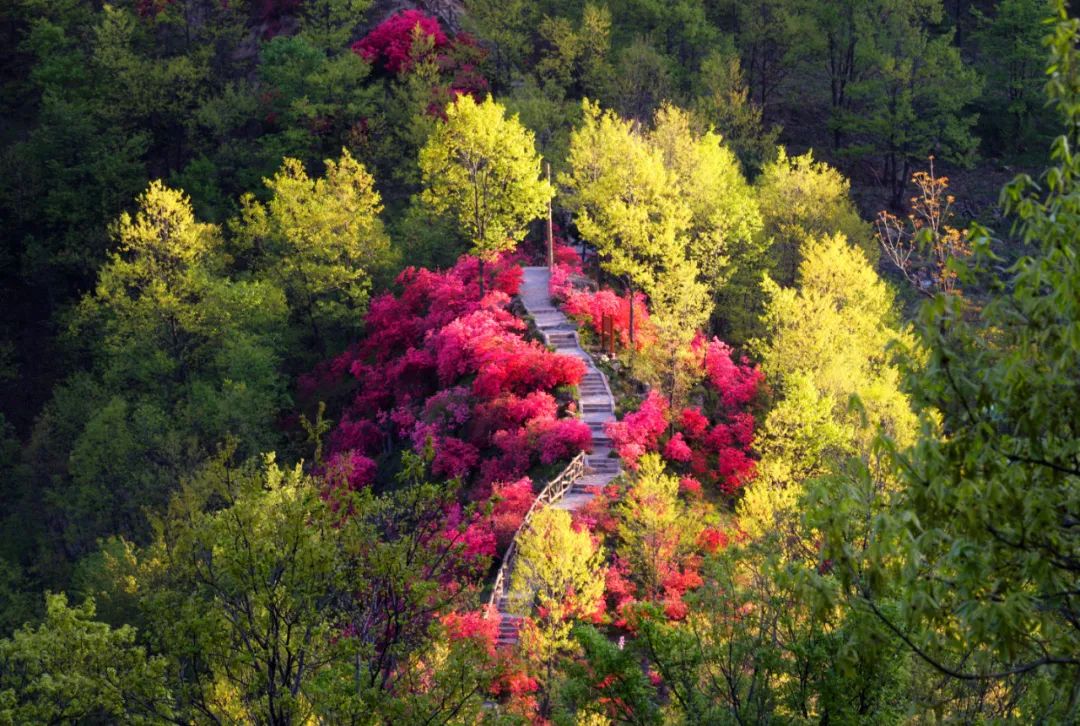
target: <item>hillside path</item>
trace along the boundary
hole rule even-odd
[[[533,318],[546,343],[560,353],[577,357],[587,365],[586,373],[578,388],[579,396],[578,404],[581,417],[592,433],[593,450],[585,459],[586,474],[576,481],[563,497],[551,505],[556,508],[573,511],[585,506],[599,490],[621,473],[621,466],[618,459],[609,457],[612,442],[604,430],[605,424],[616,420],[614,400],[607,379],[580,345],[576,326],[552,302],[549,291],[550,270],[546,267],[524,267],[519,295],[527,311]],[[521,615],[509,611],[507,599],[504,595],[498,602],[500,621],[498,641],[500,645],[516,643],[521,620]]]

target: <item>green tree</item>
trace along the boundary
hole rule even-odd
[[[295,36],[277,36],[263,46],[260,54],[259,79],[267,87],[268,107],[264,112],[274,117],[274,123],[258,141],[260,147],[259,164],[251,164],[242,181],[246,190],[254,187],[262,173],[267,173],[285,157],[298,158],[309,167],[332,155],[339,154],[343,146],[362,147],[363,126],[359,120],[376,116],[381,88],[371,82],[371,66],[342,43],[332,51],[325,49],[305,32]]]
[[[513,79],[524,69],[533,44],[532,31],[540,21],[538,4],[524,0],[475,0],[469,4],[468,12],[463,19],[466,28],[477,36],[484,39],[491,51],[487,62],[491,72],[488,76],[499,91],[509,88]]]
[[[610,48],[611,14],[607,7],[586,3],[582,11],[582,17],[577,29],[567,17],[545,17],[540,23],[538,30],[541,40],[547,48],[535,66],[536,75],[549,92],[552,85],[571,97],[596,97],[607,93],[612,81],[612,71],[608,58]]]
[[[660,272],[685,256],[684,234],[690,222],[690,210],[680,195],[674,174],[668,170],[663,154],[649,143],[644,136],[635,132],[631,123],[620,118],[612,111],[601,112],[598,105],[584,101],[584,123],[572,133],[568,162],[569,170],[559,180],[569,191],[569,204],[576,212],[575,222],[582,236],[595,247],[607,272],[625,282],[632,296],[636,288],[651,292]],[[634,319],[631,305],[630,336],[634,341]]]
[[[1080,402],[1073,372],[1079,364],[1080,274],[1076,252],[1080,165],[1072,150],[1080,139],[1079,20],[1067,17],[1064,3],[1059,3],[1052,38],[1048,94],[1066,129],[1052,146],[1051,161],[1039,184],[1022,175],[1003,189],[1002,204],[1016,218],[1016,233],[1032,249],[999,278],[989,232],[979,227],[974,233],[974,271],[988,273],[994,296],[976,319],[962,300],[940,295],[923,309],[918,330],[929,355],[925,365],[912,367],[910,383],[916,405],[923,413],[920,439],[912,449],[886,440],[886,451],[897,452],[892,470],[902,483],[896,491],[883,493],[874,471],[842,479],[818,500],[814,518],[829,532],[827,554],[839,563],[855,607],[869,607],[922,658],[950,681],[984,685],[997,694],[986,706],[1031,721],[1072,721],[1077,717],[1076,685],[1080,646],[1075,625],[1078,618],[1076,513],[1080,504],[1076,415]],[[842,506],[846,515],[867,521],[872,536],[860,544],[851,538],[851,524],[834,514]],[[890,614],[881,604],[891,598],[902,600],[903,611]]]
[[[420,164],[424,188],[422,201],[438,213],[449,214],[455,218],[472,244],[472,252],[480,261],[480,293],[484,292],[484,263],[492,261],[500,253],[511,249],[524,238],[528,223],[541,216],[554,193],[551,185],[540,177],[540,157],[536,154],[533,134],[523,127],[516,116],[506,117],[504,108],[490,97],[479,103],[466,93],[446,107],[446,121],[439,124],[420,153]]]
[[[764,232],[771,240],[769,259],[771,264],[770,275],[782,286],[794,285],[803,257],[803,247],[814,239],[838,233],[863,252],[872,265],[876,263],[880,252],[870,225],[861,219],[850,196],[850,183],[840,172],[823,162],[814,160],[812,151],[790,158],[782,147],[775,159],[765,165],[754,185],[764,223]]]
[[[136,631],[127,625],[114,630],[106,624],[94,621],[95,608],[92,599],[77,607],[69,607],[66,595],[47,595],[45,621],[36,627],[28,625],[15,632],[10,639],[0,640],[0,721],[7,723],[161,723],[172,719],[171,697],[166,680],[166,660],[159,656],[148,656],[144,648],[136,644]]]
[[[861,252],[850,247],[842,236],[837,235],[809,243],[799,273],[798,288],[782,288],[766,277],[764,285],[767,300],[764,321],[769,338],[755,342],[765,374],[779,394],[779,403],[767,417],[761,433],[762,464],[759,477],[749,485],[739,511],[749,530],[758,533],[780,530],[791,534],[792,554],[812,558],[817,556],[812,537],[801,531],[798,503],[810,479],[829,473],[851,456],[879,469],[872,442],[880,429],[907,443],[913,440],[916,423],[908,399],[902,391],[894,347],[914,344],[898,320],[891,289],[880,280]],[[858,406],[850,403],[857,396]]]
[[[604,592],[603,550],[594,544],[588,530],[577,530],[572,526],[570,512],[548,507],[538,511],[518,538],[516,555],[511,581],[510,596],[517,604],[538,609],[541,613],[532,628],[526,627],[522,634],[522,650],[545,671],[545,684],[552,684],[557,657],[571,647],[572,618],[590,613],[596,609]]]
[[[742,56],[742,66],[745,71],[750,98],[757,104],[763,115],[770,115],[770,109],[793,71],[806,61],[808,40],[814,32],[802,4],[785,0],[756,0],[732,2],[728,0],[717,4],[730,26],[736,29],[735,39]]]
[[[382,204],[371,174],[344,149],[338,161],[326,160],[324,177],[311,179],[299,160],[286,158],[275,177],[263,181],[273,195],[265,206],[249,194],[241,198],[241,216],[233,225],[242,245],[253,248],[260,274],[278,284],[286,295],[296,324],[307,328],[312,343],[324,357],[331,349],[330,342],[339,350],[359,328],[369,295],[372,278],[383,275],[392,261],[391,247],[380,217]]]
[[[1022,151],[1032,144],[1043,127],[1052,127],[1053,116],[1046,112],[1042,91],[1044,55],[1042,42],[1045,30],[1040,21],[1047,17],[1050,6],[1043,0],[1004,0],[995,4],[993,14],[989,17],[973,7],[978,23],[973,39],[978,52],[978,69],[986,80],[985,91],[977,100],[981,109],[979,128],[987,145],[992,149],[1003,151]],[[1007,123],[999,123],[1002,117],[1008,119]]]
[[[675,82],[672,61],[645,39],[639,38],[619,51],[616,59],[612,92],[614,105],[623,116],[643,123],[650,119],[663,102],[673,100],[675,93]]]
[[[981,80],[975,71],[964,63],[950,33],[934,37],[924,24],[940,20],[941,6],[934,2],[924,14],[917,3],[898,3],[896,9],[861,26],[859,46],[864,72],[847,86],[848,108],[837,110],[833,123],[847,138],[845,152],[858,157],[880,159],[880,177],[890,196],[890,204],[895,210],[901,207],[913,165],[931,154],[965,164],[972,160],[978,142],[971,132],[976,119],[967,107],[980,94]]]

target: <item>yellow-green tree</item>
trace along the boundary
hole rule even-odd
[[[664,155],[635,130],[633,124],[609,110],[602,112],[597,104],[585,100],[583,124],[572,133],[568,160],[569,172],[560,176],[560,182],[569,190],[569,204],[576,212],[576,224],[583,237],[595,247],[607,272],[623,280],[633,295],[636,288],[651,294],[659,272],[684,257],[684,236],[690,222],[690,210],[681,196],[674,176],[665,163]],[[631,305],[630,334],[633,342],[633,309]]]
[[[782,285],[793,286],[804,254],[803,249],[812,239],[826,235],[843,234],[849,243],[861,249],[871,262],[876,262],[879,254],[871,226],[860,217],[850,197],[850,183],[840,172],[823,162],[815,161],[812,152],[790,158],[782,147],[776,158],[765,165],[755,187],[767,237],[771,238],[769,257],[773,265],[770,275]]]
[[[286,158],[274,178],[263,180],[273,197],[264,205],[249,193],[241,199],[241,216],[233,225],[241,242],[254,248],[262,275],[279,283],[286,293],[295,322],[306,326],[316,347],[326,353],[328,332],[354,332],[359,325],[368,299],[372,275],[383,270],[392,260],[391,246],[380,218],[382,203],[371,174],[345,150],[337,161],[326,160],[326,172],[321,178],[310,178],[299,159]]]
[[[491,261],[500,253],[514,248],[524,237],[528,224],[542,215],[554,193],[552,186],[540,176],[540,158],[535,149],[534,137],[515,116],[507,117],[503,106],[490,97],[479,103],[466,93],[446,107],[446,120],[438,124],[420,153],[419,161],[424,189],[421,200],[438,213],[452,215],[472,244],[472,252],[480,261],[480,293],[484,291],[484,263]]]
[[[806,480],[827,473],[850,454],[869,460],[875,435],[883,429],[904,444],[912,441],[916,423],[907,398],[900,389],[900,374],[894,359],[894,346],[912,344],[908,332],[902,328],[893,304],[893,294],[860,251],[851,247],[841,234],[811,241],[805,248],[797,287],[783,288],[770,279],[765,280],[767,340],[756,342],[764,370],[780,398],[764,422],[759,445],[762,456],[758,479],[749,486],[739,509],[745,524],[755,535],[797,525],[796,501]]]
[[[165,659],[158,655],[148,656],[144,648],[136,644],[136,630],[128,624],[113,630],[108,624],[94,621],[95,605],[90,598],[79,606],[69,606],[65,594],[47,594],[45,621],[35,626],[27,624],[7,639],[0,640],[0,721],[7,723],[159,723],[173,721],[172,695],[169,691]]]
[[[652,326],[657,340],[646,352],[646,357],[652,368],[650,378],[659,383],[673,408],[682,402],[694,378],[700,376],[700,362],[692,352],[689,344],[708,321],[712,308],[708,287],[699,280],[697,265],[690,261],[676,259],[669,268],[660,273],[650,296]]]
[[[556,657],[571,646],[572,618],[594,612],[604,591],[603,549],[594,543],[588,529],[574,529],[569,512],[560,509],[544,508],[536,514],[518,540],[518,550],[511,581],[511,595],[514,600],[536,608],[540,614],[536,619],[534,628],[526,628],[522,634],[522,647],[547,673],[549,684]]]
[[[713,130],[696,130],[691,114],[666,103],[656,113],[652,130],[648,136],[649,143],[661,153],[676,185],[678,194],[690,209],[690,221],[685,233],[686,255],[699,268],[699,277],[711,293],[718,316],[729,321],[737,315],[737,309],[746,308],[744,301],[756,294],[758,269],[762,266],[767,240],[762,234],[762,218],[752,189],[744,177],[738,159]]]

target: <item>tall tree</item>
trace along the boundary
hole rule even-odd
[[[311,341],[324,357],[330,352],[330,342],[340,349],[358,329],[367,303],[373,277],[383,276],[392,262],[392,250],[380,217],[382,203],[371,174],[344,149],[338,161],[326,160],[324,176],[311,180],[299,160],[286,158],[275,177],[263,181],[273,195],[265,206],[249,193],[241,199],[241,216],[233,225],[242,245],[251,247],[262,275],[278,284],[285,292],[296,323],[308,329]]]
[[[827,556],[839,563],[855,605],[871,609],[916,653],[950,681],[985,685],[999,694],[995,701],[1027,721],[1069,721],[1077,718],[1076,687],[1080,656],[1078,578],[1080,487],[1079,391],[1074,372],[1080,364],[1080,267],[1076,253],[1077,215],[1080,210],[1080,160],[1072,151],[1080,140],[1080,20],[1067,17],[1065,3],[1057,2],[1047,93],[1064,126],[1040,185],[1024,174],[1003,189],[1002,205],[1016,220],[1016,233],[1032,249],[1001,275],[988,230],[974,230],[974,271],[986,273],[995,296],[976,318],[958,297],[941,295],[924,307],[918,329],[929,356],[924,365],[913,365],[909,382],[917,408],[923,411],[921,437],[915,446],[896,455],[892,469],[903,485],[895,492],[883,491],[873,470],[843,479],[815,512],[815,518],[828,532]],[[856,544],[847,518],[866,521],[871,537]],[[881,603],[892,596],[904,602],[901,613],[889,613]]]
[[[449,642],[441,618],[472,603],[470,587],[447,587],[447,582],[466,582],[489,563],[464,556],[463,528],[446,527],[449,490],[412,478],[422,475],[423,465],[407,457],[398,493],[380,498],[369,488],[353,491],[335,477],[325,480],[304,475],[298,466],[282,469],[271,455],[236,465],[226,451],[186,482],[159,523],[155,542],[144,548],[123,547],[108,563],[113,595],[135,600],[153,640],[166,656],[184,720],[220,720],[288,724],[314,719],[353,723],[377,715],[376,720],[467,718],[477,713],[490,682],[486,650],[463,641]]]
[[[645,136],[635,131],[632,123],[621,119],[613,111],[602,112],[597,104],[584,101],[584,122],[572,133],[567,173],[560,176],[560,182],[570,191],[569,203],[577,212],[575,222],[583,237],[596,248],[605,270],[626,282],[631,296],[637,288],[650,293],[661,271],[685,257],[684,234],[690,222],[690,210],[679,194],[675,177],[666,165],[663,154],[649,143]],[[631,306],[631,343],[634,335],[633,307]]]
[[[824,162],[814,160],[812,151],[790,158],[782,147],[775,159],[765,165],[754,185],[764,223],[764,232],[771,240],[769,274],[782,286],[794,286],[802,259],[804,246],[825,235],[843,234],[848,242],[862,251],[871,263],[877,262],[879,250],[870,225],[862,220],[850,196],[850,183],[841,173]]]
[[[754,290],[746,290],[747,285],[756,285],[755,275],[762,261],[767,242],[761,233],[762,221],[757,202],[734,153],[712,129],[694,129],[693,118],[689,113],[665,103],[657,112],[647,138],[650,145],[660,152],[678,193],[690,212],[689,223],[684,233],[686,257],[700,270],[700,279],[713,299],[715,317],[730,320],[738,315],[724,309],[721,302],[752,298]],[[687,324],[698,324],[697,319],[688,319]],[[687,295],[693,295],[693,288],[686,288]]]
[[[484,263],[491,261],[500,253],[514,248],[524,237],[528,223],[543,215],[555,190],[541,177],[540,158],[536,152],[533,134],[523,127],[516,116],[506,117],[505,109],[490,97],[478,104],[470,95],[462,95],[446,107],[446,120],[439,124],[420,153],[420,165],[424,188],[421,197],[424,203],[437,212],[450,214],[458,221],[472,245],[472,252],[480,261],[480,293],[484,292]]]

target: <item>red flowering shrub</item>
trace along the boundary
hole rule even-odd
[[[532,481],[528,477],[524,477],[515,482],[493,485],[493,498],[495,502],[492,514],[493,525],[497,546],[501,550],[505,550],[523,521],[526,514],[532,504],[534,497]]]
[[[681,432],[676,432],[667,442],[664,447],[663,456],[670,461],[683,462],[689,462],[694,454],[684,440]]]
[[[721,530],[711,527],[706,527],[700,534],[698,538],[698,544],[703,551],[711,554],[727,547],[729,542],[728,535]]]
[[[611,438],[616,451],[630,469],[636,469],[638,460],[645,453],[658,450],[661,437],[668,427],[667,415],[669,406],[666,401],[656,390],[651,390],[637,411],[627,414],[622,421],[608,423],[605,427],[607,433]]]
[[[600,334],[605,317],[613,321],[613,328],[621,346],[625,348],[630,346],[630,302],[627,297],[616,295],[613,291],[606,289],[594,292],[569,289],[565,294],[562,309],[568,315],[583,324],[590,326],[596,333]],[[653,344],[656,338],[649,316],[644,295],[640,293],[634,293],[634,346],[636,350],[643,350]]]
[[[489,655],[494,657],[498,630],[499,617],[493,617],[485,619],[483,611],[451,612],[442,616],[441,621],[450,641],[472,640],[482,644]]]
[[[628,414],[621,421],[609,424],[606,428],[616,451],[630,469],[636,468],[638,459],[647,452],[659,451],[674,469],[683,475],[680,487],[686,493],[696,495],[703,484],[714,487],[726,494],[733,494],[754,475],[755,463],[750,453],[754,440],[755,420],[748,409],[757,396],[764,378],[762,373],[745,359],[736,364],[732,359],[730,347],[716,339],[706,342],[700,336],[693,342],[693,351],[701,362],[702,372],[715,399],[708,416],[698,407],[686,407],[673,417],[667,403],[654,389],[636,411]]]
[[[383,22],[352,46],[352,50],[373,64],[380,65],[393,74],[409,71],[414,63],[413,46],[417,32],[428,37],[432,45],[432,49],[436,51],[448,45],[449,40],[437,20],[418,10],[413,9],[397,13]]]
[[[525,325],[508,310],[509,297],[520,285],[521,271],[514,258],[506,255],[491,266],[493,285],[483,299],[477,297],[477,260],[466,256],[445,273],[408,268],[399,275],[400,295],[382,295],[371,302],[365,338],[333,360],[319,366],[301,381],[300,391],[311,400],[325,400],[327,391],[347,390],[348,401],[334,417],[340,422],[327,438],[327,459],[337,467],[353,463],[346,479],[352,488],[373,483],[376,459],[403,448],[422,452],[429,444],[433,451],[432,472],[436,477],[463,479],[474,500],[496,495],[495,519],[463,521],[462,514],[448,515],[448,532],[461,524],[465,529],[466,551],[473,555],[495,552],[496,541],[502,547],[532,500],[531,483],[522,477],[534,466],[556,464],[592,447],[589,427],[575,417],[567,417],[553,394],[559,388],[579,384],[586,368],[578,358],[553,353],[523,336]],[[493,487],[492,482],[514,482]]]

